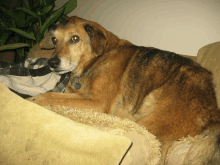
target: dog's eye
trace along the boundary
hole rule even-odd
[[[73,43],[75,43],[79,42],[79,37],[77,36],[72,36],[71,40],[69,40]]]
[[[53,37],[52,40],[53,44],[56,45],[57,41],[56,37]]]

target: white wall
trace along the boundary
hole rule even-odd
[[[166,50],[167,50],[182,54],[195,56],[200,48],[208,44],[219,41],[220,35],[220,0],[78,0],[78,5],[76,9],[68,15],[70,16],[74,15],[97,22],[110,31],[117,35],[121,38],[126,39],[137,45],[144,46],[151,46]],[[57,0],[57,6],[61,6],[68,0]]]

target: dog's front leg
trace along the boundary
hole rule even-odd
[[[26,99],[27,100],[28,100],[35,103],[46,102],[46,100],[51,99],[67,99],[80,98],[84,98],[78,94],[72,93],[63,93],[47,92],[49,93],[45,93],[34,96]]]
[[[56,105],[66,106],[74,108],[82,108],[93,109],[100,112],[104,112],[102,105],[100,101],[96,99],[92,99],[86,98],[76,93],[58,93],[48,92],[50,93],[46,93],[35,96],[27,99],[28,100],[39,105],[44,106],[58,106]]]

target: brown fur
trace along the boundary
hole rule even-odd
[[[45,93],[29,99],[34,102],[41,105],[62,105],[81,108],[92,108],[98,111],[115,115],[133,120],[140,124],[145,126],[152,133],[164,144],[163,149],[164,158],[173,141],[188,135],[194,136],[199,134],[210,127],[214,129],[219,127],[220,113],[217,107],[216,99],[212,82],[212,73],[203,68],[195,62],[189,59],[170,52],[148,47],[140,47],[119,38],[96,23],[76,17],[72,17],[63,23],[60,23],[56,29],[48,34],[38,45],[42,48],[47,49],[55,48],[53,56],[62,60],[67,67],[71,63],[78,64],[72,72],[70,80],[64,94],[58,93]],[[80,40],[78,43],[72,43],[68,40],[75,35],[79,36]],[[78,91],[72,84],[78,77],[81,87]],[[57,45],[47,45],[53,36],[57,37]],[[89,70],[88,74],[83,74],[88,71]]]

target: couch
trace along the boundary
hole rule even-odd
[[[92,110],[84,109],[72,109],[68,107],[59,106],[55,107],[43,107],[27,101],[13,93],[4,85],[0,82],[0,164],[5,165],[11,164],[22,165],[33,165],[37,164],[52,165],[68,164],[87,165],[101,165],[115,165],[119,164],[124,165],[140,165],[145,164],[154,165],[159,163],[160,159],[160,143],[155,136],[148,132],[146,129],[127,119],[122,119],[117,117],[99,113]],[[168,157],[166,163],[171,165],[196,164],[220,164],[220,155],[218,143],[219,132],[206,132],[195,137],[184,137],[175,142],[168,152]],[[214,81],[219,108],[220,106],[220,42],[216,42],[201,48],[198,52],[197,57],[186,56],[196,61],[206,68],[213,72]],[[41,50],[36,45],[29,53],[27,57],[38,57],[51,58],[52,50]]]

